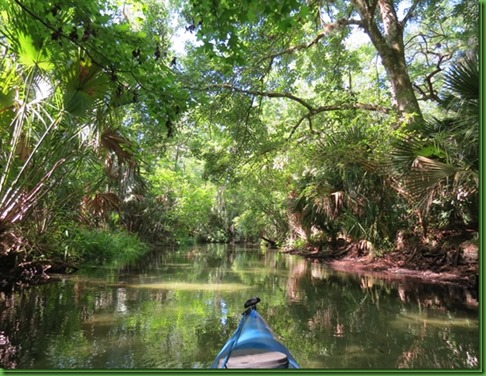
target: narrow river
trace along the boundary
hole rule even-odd
[[[267,250],[215,245],[203,245],[152,253],[123,266],[89,268],[55,282],[29,288],[10,295],[0,294],[0,368],[41,369],[108,369],[207,368],[220,349],[236,328],[245,301],[252,296],[260,296],[259,312],[295,357],[302,368],[339,369],[362,369],[433,368],[454,369],[475,368],[479,367],[479,315],[476,300],[466,291],[456,287],[414,283],[407,281],[386,281],[367,276],[332,271],[324,266],[298,257]]]

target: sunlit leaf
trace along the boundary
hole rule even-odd
[[[42,50],[37,50],[34,44],[32,37],[26,34],[20,32],[18,36],[19,46],[19,62],[29,68],[36,66],[43,70],[47,71],[52,70],[54,66],[52,62],[51,62],[47,53],[46,52],[45,56]]]

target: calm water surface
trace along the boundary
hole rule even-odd
[[[30,288],[13,294],[0,296],[0,367],[30,369],[75,368],[121,368],[142,369],[165,368],[207,368],[223,345],[236,328],[245,301],[252,296],[260,296],[259,312],[295,357],[303,368],[348,369],[444,368],[450,369],[479,367],[479,326],[477,302],[467,291],[457,288],[407,282],[385,281],[368,276],[334,272],[319,264],[297,257],[266,250],[213,245],[207,245],[153,253],[122,267],[86,269],[60,281]]]

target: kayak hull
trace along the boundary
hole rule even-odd
[[[244,312],[237,330],[227,342],[216,357],[210,368],[299,368],[298,364],[289,351],[281,342],[276,339],[272,331],[258,312],[254,309],[250,309]]]

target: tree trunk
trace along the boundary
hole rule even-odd
[[[394,107],[401,113],[403,118],[407,123],[411,127],[422,120],[422,114],[408,73],[408,69],[405,58],[405,51],[403,39],[403,25],[398,19],[394,7],[393,0],[378,0],[370,4],[365,0],[353,0],[353,4],[360,15],[363,28],[370,38],[380,57],[390,83],[393,102]],[[382,21],[380,29],[377,24],[378,19]]]

